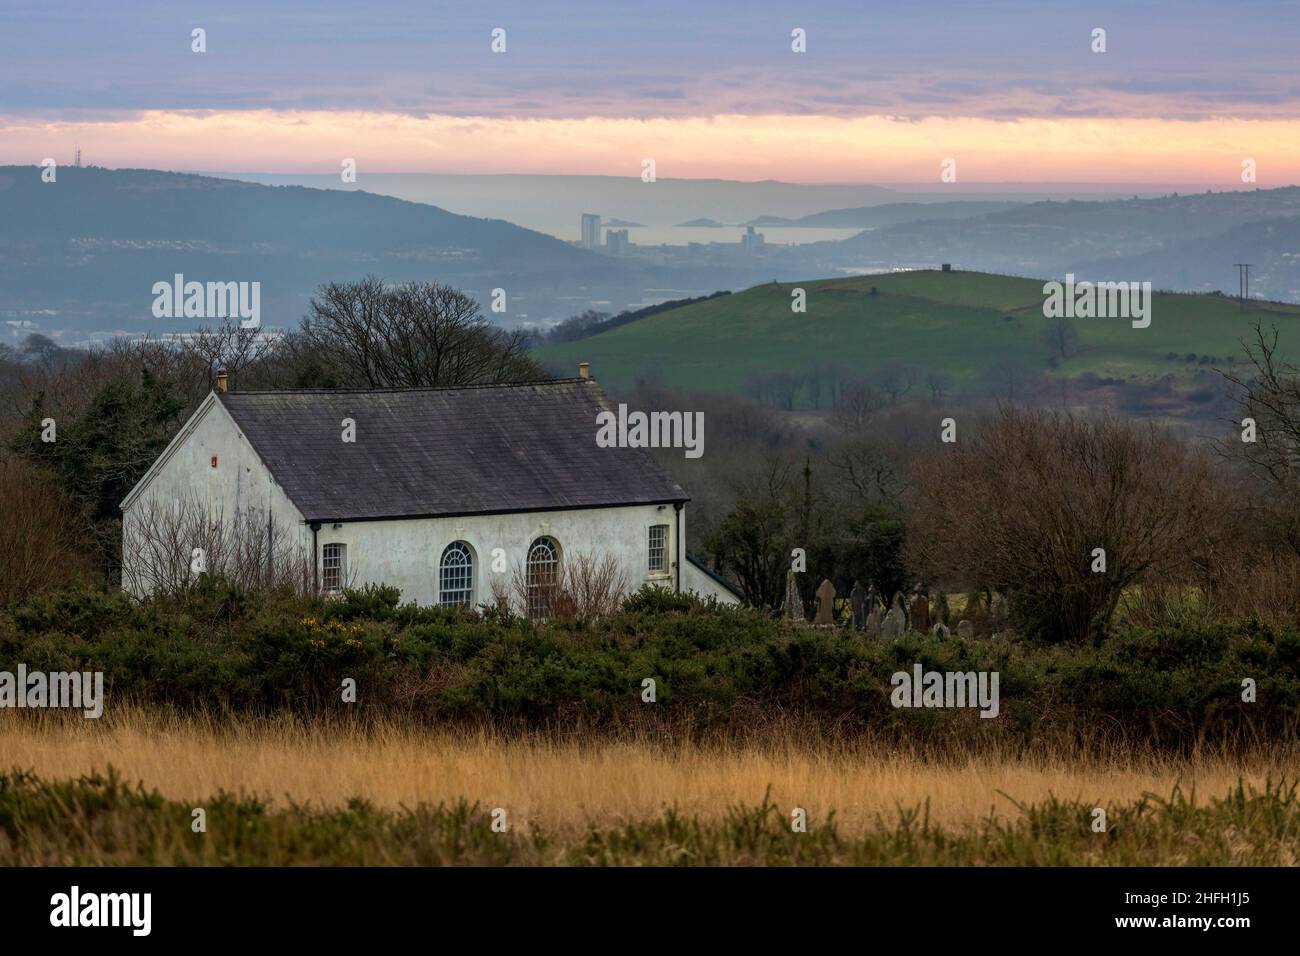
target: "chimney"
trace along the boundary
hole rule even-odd
[[[590,378],[590,362],[584,361],[579,363],[579,377],[585,380]]]
[[[226,369],[223,367],[218,369],[216,379],[216,390],[221,393],[226,393],[228,390],[228,374]]]

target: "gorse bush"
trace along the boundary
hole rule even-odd
[[[622,606],[624,613],[656,613],[675,612],[684,613],[706,609],[714,609],[718,606],[715,598],[705,600],[692,593],[675,592],[668,589],[650,585],[646,585],[627,597]]]
[[[370,588],[325,601],[275,593],[253,600],[236,589],[215,581],[180,601],[137,602],[112,591],[68,590],[35,597],[0,617],[0,670],[104,671],[107,702],[165,703],[183,709],[231,708],[263,713],[408,715],[420,720],[527,726],[577,719],[611,732],[649,722],[701,731],[749,728],[767,715],[823,720],[843,733],[868,730],[914,741],[1081,739],[1107,734],[1166,748],[1189,748],[1211,741],[1246,744],[1293,739],[1300,708],[1300,631],[1257,624],[1128,628],[1102,644],[1050,645],[978,638],[963,640],[911,633],[896,641],[874,640],[859,632],[792,625],[751,609],[725,607],[662,592],[634,594],[618,614],[590,621],[534,622],[507,614],[402,605],[393,589]],[[1000,713],[996,719],[979,719],[974,709],[895,709],[890,702],[891,675],[919,664],[927,671],[996,671],[1000,678]],[[340,688],[347,677],[357,683],[356,704],[343,702]],[[655,681],[655,703],[641,700],[644,679]],[[1255,702],[1241,700],[1245,679],[1255,682]]]

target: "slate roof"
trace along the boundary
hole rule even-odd
[[[597,447],[596,417],[609,403],[594,379],[567,379],[519,385],[363,390],[298,390],[217,392],[217,396],[280,485],[309,522],[538,511],[686,501],[688,496],[643,449]],[[341,441],[343,418],[356,420],[356,442]]]

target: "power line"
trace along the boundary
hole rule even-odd
[[[1251,264],[1247,263],[1235,263],[1239,270],[1239,302],[1241,310],[1245,310],[1247,301],[1249,297],[1249,272]]]

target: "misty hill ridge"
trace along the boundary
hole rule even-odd
[[[56,183],[42,183],[39,167],[0,167],[0,240],[65,240],[81,237],[147,240],[172,239],[283,244],[287,246],[381,251],[428,247],[473,249],[484,254],[525,254],[569,261],[586,258],[584,253],[559,240],[503,221],[463,216],[432,206],[359,191],[335,191],[296,186],[267,186],[232,180],[151,170],[111,170],[99,168],[59,168]]]
[[[507,288],[516,314],[525,310],[553,288],[579,280],[618,287],[631,267],[509,222],[458,215],[437,207],[365,192],[277,186],[159,171],[61,167],[54,183],[43,183],[39,166],[0,168],[0,318],[37,320],[37,329],[189,331],[173,322],[159,322],[150,315],[151,286],[178,273],[199,281],[260,281],[264,320],[271,327],[296,324],[318,285],[376,274],[389,281],[434,280],[460,287],[485,303],[495,287]]]
[[[837,263],[931,265],[949,261],[968,269],[1057,278],[1070,271],[1085,279],[1150,280],[1156,287],[1200,291],[1236,291],[1238,262],[1252,262],[1252,288],[1273,299],[1300,301],[1300,256],[1296,255],[1300,233],[1300,186],[1271,189],[1214,192],[1121,200],[1033,202],[996,212],[950,221],[928,219],[897,224],[834,242],[815,243],[807,247],[810,255]]]
[[[920,220],[942,220],[963,219],[1008,210],[1024,203],[992,202],[973,199],[952,201],[889,203],[879,205],[829,210],[797,218],[789,219],[778,216],[760,216],[745,225],[779,227],[862,228],[880,228]]]

